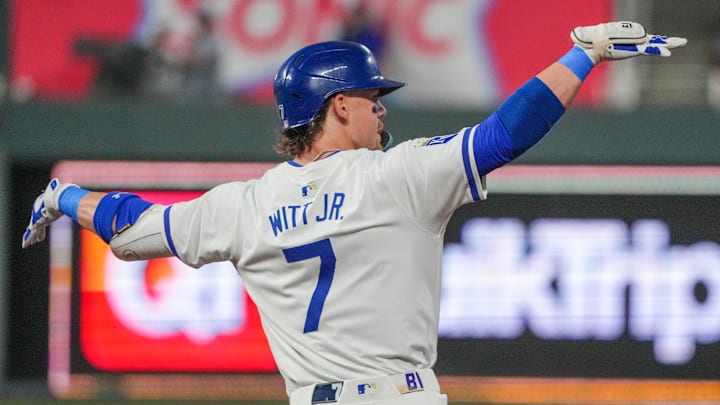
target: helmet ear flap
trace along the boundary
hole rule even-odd
[[[404,86],[405,83],[387,79],[382,76],[375,58],[371,51],[362,44],[345,41],[329,41],[314,44],[304,47],[289,57],[281,66],[276,75],[273,88],[276,102],[284,130],[308,124],[317,114],[324,102],[333,95],[343,91],[365,89],[380,89],[380,94],[384,95]]]

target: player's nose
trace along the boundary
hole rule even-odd
[[[373,113],[378,115],[381,118],[386,116],[387,114],[387,110],[383,104],[378,100],[373,107]]]

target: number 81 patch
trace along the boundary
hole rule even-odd
[[[405,380],[406,384],[405,389],[401,389],[400,392],[404,394],[407,393],[424,390],[424,386],[421,378],[418,372],[409,372],[405,374]]]

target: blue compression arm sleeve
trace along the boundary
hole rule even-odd
[[[511,161],[539,142],[564,113],[565,109],[561,102],[541,80],[533,78],[521,87],[514,93],[486,120],[478,127],[480,133],[474,137],[474,151],[479,173],[483,175]]]
[[[564,113],[565,109],[561,102],[547,86],[539,78],[535,77],[520,88],[501,105],[496,112],[499,119],[516,145],[517,156],[536,144],[545,135]]]
[[[93,220],[95,231],[106,243],[109,243],[114,234],[113,225],[113,218],[115,221],[115,230],[120,230],[127,226],[135,223],[142,213],[153,204],[144,200],[135,194],[127,193],[111,192],[104,196],[99,202],[94,215]]]

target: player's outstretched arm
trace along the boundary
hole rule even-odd
[[[44,240],[50,224],[66,214],[84,228],[95,233],[111,246],[114,253],[122,259],[136,260],[172,256],[172,252],[166,245],[162,236],[162,207],[143,200],[135,194],[118,192],[102,193],[85,190],[73,184],[63,184],[57,179],[52,179],[41,195],[37,197],[33,205],[29,224],[23,235],[22,247],[26,248]]]
[[[509,96],[491,116],[480,125],[483,136],[473,138],[473,146],[477,153],[478,172],[483,175],[513,160],[539,142],[562,116],[580,89],[584,80],[598,63],[644,55],[666,57],[670,56],[670,49],[683,46],[687,43],[687,39],[647,34],[644,27],[640,24],[632,22],[612,22],[592,26],[575,28],[571,34],[574,45],[565,55],[535,76]]]

